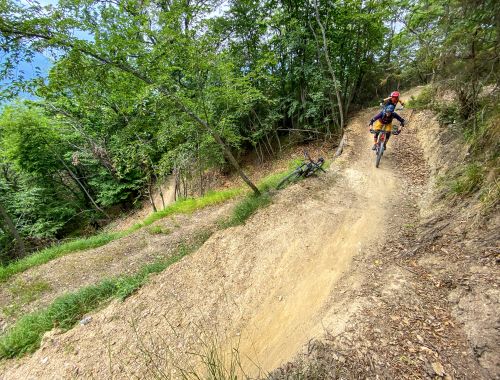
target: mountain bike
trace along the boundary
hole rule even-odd
[[[387,135],[392,132],[390,132],[380,131],[377,138],[375,150],[375,154],[376,158],[375,163],[376,168],[378,168],[385,149],[386,139],[387,141]],[[400,132],[396,130],[391,133],[394,135],[398,135]],[[369,131],[375,135],[376,131],[372,129]]]
[[[294,171],[281,180],[281,181],[276,187],[276,189],[280,189],[284,188],[288,184],[296,181],[301,177],[305,178],[309,177],[319,170],[320,170],[326,173],[322,167],[324,163],[324,158],[320,157],[317,161],[314,161],[309,155],[307,151],[304,151],[304,162],[299,165]]]

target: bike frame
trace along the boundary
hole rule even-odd
[[[304,157],[306,162],[301,163],[296,169],[282,180],[275,188],[280,189],[284,184],[288,182],[292,182],[300,177],[306,178],[314,174],[317,170],[326,171],[321,167],[324,163],[324,159],[320,157],[316,163],[309,155],[307,151],[304,151]]]

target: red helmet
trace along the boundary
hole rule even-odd
[[[391,93],[391,97],[399,98],[400,94],[398,91],[395,91]]]

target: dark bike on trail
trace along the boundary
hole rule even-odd
[[[312,175],[319,170],[326,172],[322,167],[324,163],[324,158],[320,157],[317,161],[314,161],[309,155],[307,151],[304,151],[304,162],[299,165],[295,170],[280,181],[276,187],[276,189],[282,189],[288,184],[296,181],[300,178],[306,178]]]

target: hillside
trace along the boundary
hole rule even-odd
[[[448,200],[440,198],[438,180],[452,148],[441,143],[439,125],[428,111],[403,111],[403,117],[412,117],[402,135],[392,137],[379,169],[375,169],[366,122],[378,111],[374,108],[357,113],[348,123],[345,153],[333,162],[326,174],[302,181],[274,194],[270,205],[260,210],[243,225],[216,231],[199,249],[150,279],[139,291],[123,301],[117,301],[89,315],[88,323],[78,325],[65,333],[55,329],[45,335],[40,349],[22,358],[2,361],[2,379],[41,378],[177,378],[187,371],[197,372],[201,378],[208,378],[207,367],[200,362],[211,360],[221,367],[232,362],[250,377],[280,379],[301,376],[308,378],[463,378],[486,379],[500,377],[497,321],[500,299],[498,264],[498,213],[494,212],[488,222],[479,229],[470,224],[465,209],[446,207]],[[157,237],[144,232],[106,245],[95,251],[72,254],[21,274],[26,279],[50,275],[54,267],[65,264],[77,269],[92,256],[102,258],[102,270],[94,259],[95,269],[83,276],[95,281],[100,271],[113,271],[112,260],[119,251],[132,255],[123,265],[137,265],[133,258],[141,249],[153,254],[164,254],[174,242],[174,237]],[[173,235],[185,237],[198,225],[205,227],[229,209],[230,203],[187,217]],[[453,159],[464,153],[455,145]]]

